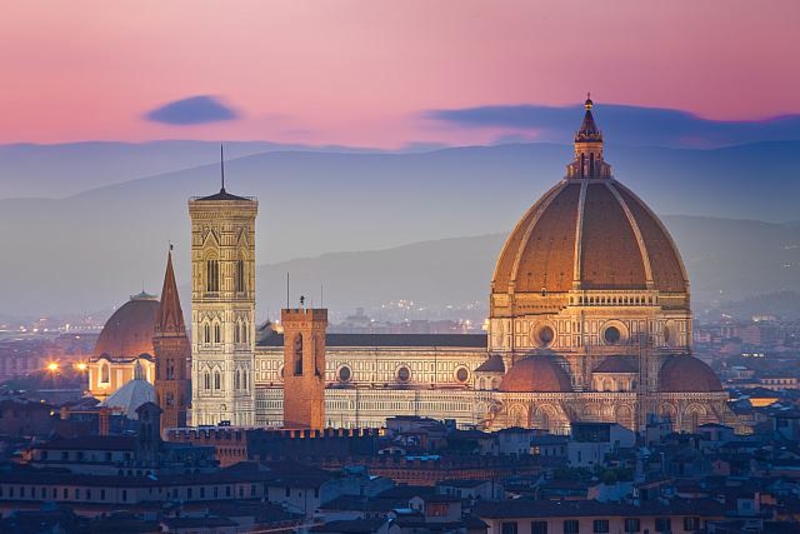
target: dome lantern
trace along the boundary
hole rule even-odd
[[[612,177],[611,166],[603,160],[603,136],[595,121],[592,113],[593,103],[588,93],[584,104],[585,110],[583,121],[574,138],[575,158],[567,167],[567,177],[579,179],[599,179]]]

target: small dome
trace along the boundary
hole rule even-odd
[[[499,388],[502,392],[524,393],[531,392],[572,392],[570,379],[565,370],[549,357],[545,356],[531,356],[516,363],[504,377]]]
[[[708,392],[723,391],[723,387],[719,379],[709,366],[697,358],[690,356],[669,356],[662,366],[659,376],[659,390],[663,392]]]
[[[154,355],[152,339],[155,333],[156,316],[159,306],[159,300],[154,296],[143,293],[134,296],[111,316],[105,324],[97,340],[94,351],[94,356],[99,357],[104,354],[111,358],[135,357],[143,354]]]
[[[148,402],[155,402],[156,397],[154,387],[144,379],[136,378],[127,383],[104,401],[101,405],[104,406],[121,410],[126,417],[130,419],[137,419],[137,409],[144,404]]]

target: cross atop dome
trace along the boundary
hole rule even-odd
[[[575,139],[575,143],[586,142],[597,142],[602,143],[603,140],[601,132],[597,126],[593,117],[591,110],[594,104],[590,97],[590,93],[587,93],[587,98],[584,104],[585,110],[584,118],[580,128],[576,134]]]
[[[591,110],[594,104],[588,92],[587,98],[584,104],[585,110],[583,121],[580,128],[576,133],[574,138],[575,160],[567,166],[567,178],[589,179],[612,178],[611,167],[603,160],[603,136],[595,121]]]

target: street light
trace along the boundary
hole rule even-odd
[[[57,372],[59,369],[59,364],[56,362],[50,362],[47,366],[47,370],[53,373]]]

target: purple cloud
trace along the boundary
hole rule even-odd
[[[232,108],[226,105],[216,97],[207,95],[198,95],[171,102],[148,112],[143,116],[149,121],[172,125],[192,125],[233,120],[239,118],[239,114]]]
[[[684,111],[613,104],[598,103],[593,110],[598,124],[610,142],[629,145],[647,145],[685,147],[716,147],[748,143],[793,140],[800,139],[800,115],[790,115],[762,120],[744,121],[719,121],[703,118]],[[536,132],[536,140],[548,142],[568,143],[579,126],[583,113],[583,106],[558,107],[535,105],[500,105],[457,109],[442,109],[423,112],[422,116],[427,119],[462,128],[508,128],[510,135],[520,136],[527,132]]]

